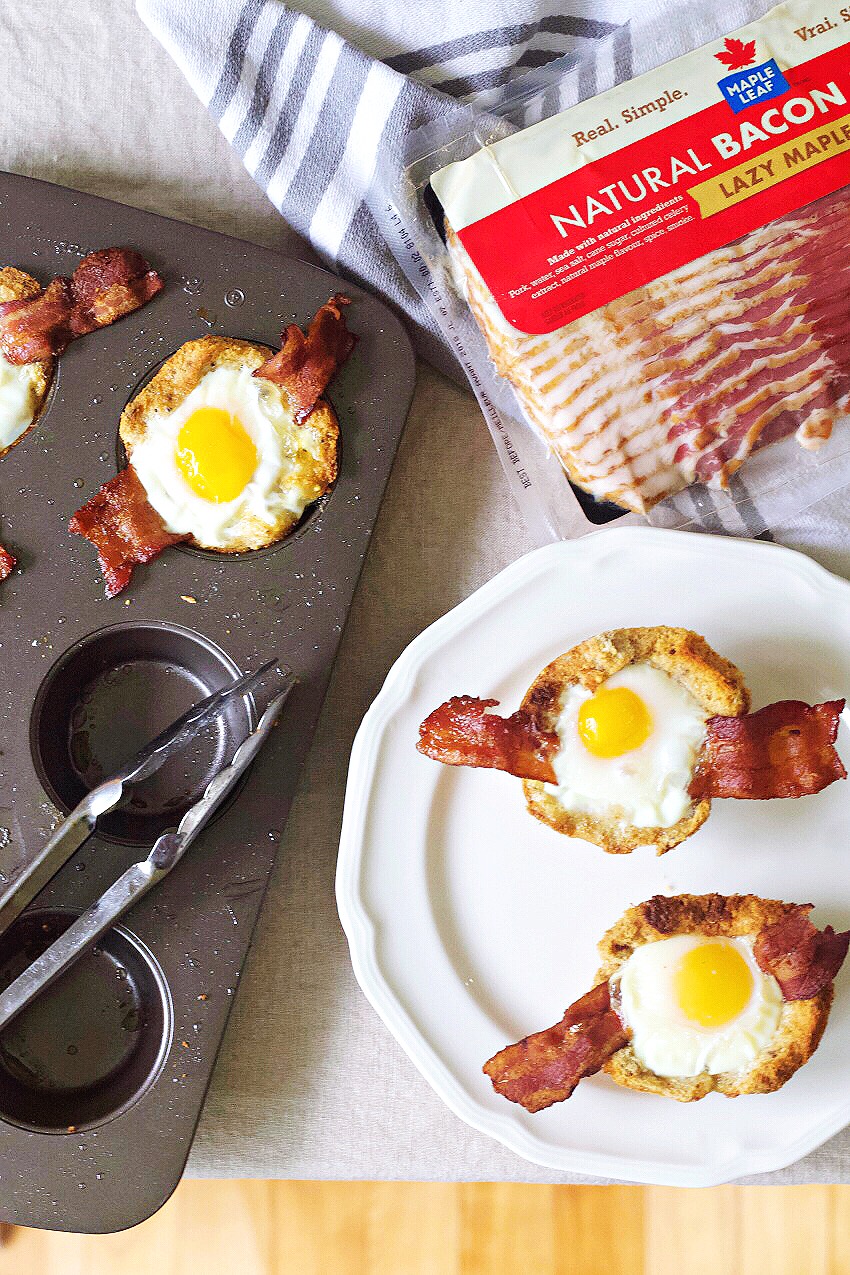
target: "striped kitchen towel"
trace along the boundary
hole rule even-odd
[[[365,195],[378,170],[394,161],[411,129],[467,109],[465,104],[558,57],[564,58],[568,96],[577,101],[676,56],[763,14],[770,6],[762,0],[727,0],[723,3],[686,3],[676,0],[480,0],[308,0],[299,12],[275,0],[136,0],[139,15],[174,58],[253,177],[290,224],[305,236],[331,268],[383,294],[416,324],[414,334],[419,354],[460,380],[460,369],[389,251],[370,212]]]

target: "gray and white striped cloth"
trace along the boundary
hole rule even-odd
[[[462,104],[560,56],[577,81],[575,96],[584,98],[746,22],[770,7],[762,0],[728,0],[720,5],[676,0],[470,0],[308,0],[299,12],[275,0],[136,0],[139,15],[174,58],[253,177],[290,224],[305,236],[330,267],[386,296],[417,325],[414,334],[420,354],[457,378],[460,370],[389,251],[370,212],[365,195],[381,165],[392,163],[410,130],[463,109]]]

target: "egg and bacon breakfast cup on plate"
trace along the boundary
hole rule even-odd
[[[626,911],[598,943],[602,962],[593,989],[568,1008],[559,1023],[502,1049],[482,1067],[498,1093],[533,1113],[568,1099],[581,1079],[602,1070],[619,1085],[691,1103],[716,1090],[729,1098],[779,1090],[814,1053],[826,1027],[833,998],[833,982],[846,956],[850,934],[817,929],[808,916],[812,907],[749,896],[708,895],[657,896]]]
[[[69,529],[95,544],[109,597],[117,595],[128,583],[135,565],[152,560],[167,546],[181,542],[226,555],[265,548],[280,541],[298,524],[307,507],[329,490],[338,473],[339,427],[335,412],[322,394],[353,349],[357,339],[347,328],[344,311],[349,299],[335,294],[317,313],[305,335],[295,323],[286,328],[279,352],[254,342],[212,334],[186,343],[169,358],[123,411],[119,431],[129,464],[74,515]]]
[[[610,853],[626,853],[648,844],[662,854],[691,836],[709,816],[712,798],[763,799],[811,795],[847,774],[834,746],[844,700],[814,705],[787,699],[750,714],[750,696],[740,671],[713,650],[702,636],[682,628],[658,626],[612,630],[584,641],[549,664],[532,683],[518,711],[506,718],[493,712],[499,701],[461,696],[446,701],[421,723],[418,751],[445,764],[502,769],[522,779],[528,812],[559,832],[594,843]]]

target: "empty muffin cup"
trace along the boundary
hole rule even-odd
[[[160,1075],[172,1041],[173,1017],[171,998],[162,970],[149,950],[131,932],[116,926],[89,952],[48,988],[0,1034],[0,1119],[42,1133],[76,1133],[109,1120],[137,1102]],[[58,910],[43,910],[23,915],[0,939],[0,988],[5,988],[73,922],[75,914]]]
[[[91,634],[66,652],[48,673],[37,694],[31,716],[30,738],[33,761],[44,788],[59,809],[68,814],[88,792],[112,774],[194,703],[229,684],[241,672],[225,653],[202,636],[174,625],[149,622],[114,626]],[[98,835],[126,844],[148,846],[165,830],[175,826],[254,726],[252,702],[242,698],[232,704],[144,783],[129,788],[120,807],[99,820]]]

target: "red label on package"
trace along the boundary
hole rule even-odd
[[[721,101],[578,169],[459,230],[459,236],[507,321],[522,332],[546,334],[754,230],[850,183],[850,59],[847,44],[784,71],[772,59],[757,65],[753,46],[729,39],[726,65],[733,64],[731,73],[718,81]],[[620,128],[614,116],[599,120],[594,136]]]

